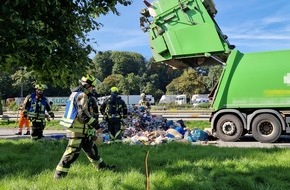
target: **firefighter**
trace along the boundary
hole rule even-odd
[[[51,107],[49,103],[47,98],[44,96],[43,91],[48,88],[47,87],[46,85],[42,84],[36,84],[35,87],[35,92],[26,96],[25,101],[24,99],[23,106],[24,108],[23,113],[24,117],[28,117],[32,124],[31,129],[32,129],[31,136],[32,140],[37,140],[42,138],[43,136],[43,131],[46,125],[46,119],[45,121],[46,114],[46,110],[52,119],[54,118],[54,114],[51,109]]]
[[[100,111],[106,121],[108,125],[108,130],[110,135],[110,139],[115,142],[121,142],[122,138],[121,130],[122,120],[123,119],[127,118],[127,106],[125,102],[118,96],[119,92],[118,88],[116,87],[112,87],[111,89],[111,93],[110,97],[106,99],[102,105],[100,107]]]
[[[19,107],[20,115],[20,116],[18,124],[18,132],[14,134],[17,135],[22,135],[23,126],[27,127],[26,128],[26,133],[23,134],[26,135],[30,135],[30,129],[29,120],[27,116],[27,113],[24,117],[23,111],[23,107],[21,106]]]
[[[98,149],[95,143],[96,137],[96,130],[100,129],[98,118],[98,109],[97,100],[94,95],[94,88],[96,84],[94,77],[90,75],[86,75],[79,80],[80,85],[77,88],[73,89],[66,107],[64,115],[60,123],[62,126],[67,127],[67,136],[69,139],[67,147],[60,161],[57,166],[54,174],[54,178],[57,179],[64,178],[68,174],[71,164],[79,157],[81,148],[83,150],[89,160],[97,170],[102,169],[114,170],[116,166],[112,165],[107,165],[99,155],[98,153]]]
[[[146,110],[148,110],[152,107],[150,107],[150,103],[146,98],[146,94],[145,93],[141,93],[140,97],[142,98],[140,99],[138,104],[140,105],[138,106],[144,106]]]

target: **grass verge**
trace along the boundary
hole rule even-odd
[[[115,164],[117,168],[116,172],[108,171],[97,171],[90,165],[88,160],[82,152],[77,161],[73,164],[67,177],[62,180],[53,180],[53,174],[54,170],[67,144],[67,140],[46,140],[32,141],[28,139],[12,140],[2,139],[0,142],[0,160],[1,164],[0,171],[0,179],[1,189],[49,189],[92,189],[107,190],[111,189],[120,190],[142,190],[146,189],[145,184],[146,179],[144,162],[146,153],[149,151],[149,157],[148,161],[149,171],[149,189],[154,190],[230,190],[242,189],[245,190],[279,190],[290,189],[290,185],[289,181],[290,171],[289,161],[290,153],[289,149],[267,148],[231,148],[186,144],[173,142],[156,146],[143,146],[123,144],[103,144],[99,146],[99,151],[104,160],[110,164]]]

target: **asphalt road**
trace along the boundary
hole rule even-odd
[[[272,148],[276,147],[283,148],[290,148],[290,136],[282,136],[274,143],[262,143],[258,142],[250,135],[246,135],[238,141],[236,142],[224,142],[220,140],[214,141],[210,141],[207,143],[203,142],[193,143],[194,144],[211,145],[221,147],[234,147],[255,148]],[[0,139],[11,139],[26,138],[30,138],[30,136],[22,135],[13,135],[17,132],[17,128],[11,128],[7,129],[1,128],[0,131]],[[56,139],[65,138],[66,131],[64,130],[44,130],[44,138],[47,139]],[[25,128],[23,132],[27,132],[25,130]]]
[[[272,143],[261,143],[255,140],[252,135],[246,135],[239,140],[235,142],[224,142],[220,140],[217,141],[217,146],[222,147],[238,147],[255,148],[272,148],[276,147],[283,148],[290,148],[290,136],[281,136],[276,142]]]
[[[15,134],[18,130],[18,128],[1,128],[0,131],[0,139],[11,139],[26,138],[30,138],[30,136],[28,135],[15,135]],[[49,138],[53,139],[53,138],[57,139],[63,137],[65,137],[66,133],[66,130],[44,130],[44,138]],[[25,127],[23,130],[23,133],[27,132],[26,131]]]

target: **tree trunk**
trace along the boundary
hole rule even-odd
[[[2,100],[2,98],[0,96],[0,115],[3,115]]]

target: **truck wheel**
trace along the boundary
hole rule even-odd
[[[233,142],[239,139],[242,135],[244,130],[243,127],[241,120],[236,116],[231,114],[227,114],[225,115],[224,115],[218,120],[216,128],[217,137],[223,141],[228,142]]]
[[[277,117],[274,116],[270,114],[260,114],[253,120],[252,127],[252,133],[255,139],[260,142],[265,143],[275,142],[280,136],[281,134],[281,124],[277,118]]]

